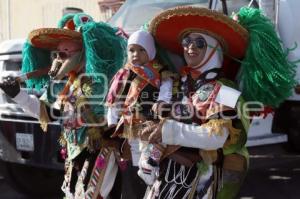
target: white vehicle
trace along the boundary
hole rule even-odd
[[[298,61],[297,65],[297,69],[296,78],[297,84],[293,92],[293,95],[277,110],[277,114],[275,114],[275,125],[278,120],[278,126],[274,129],[278,129],[282,131],[287,132],[288,136],[289,145],[299,152],[300,152],[300,119],[299,121],[300,113],[300,65],[299,61],[300,57],[300,47],[299,49],[300,41],[300,24],[297,22],[300,16],[300,12],[297,10],[300,6],[300,1],[296,0],[279,0],[277,5],[278,9],[277,8],[278,30],[284,45],[286,48],[293,49],[289,55],[290,60],[294,61]],[[297,49],[295,47],[298,45]]]

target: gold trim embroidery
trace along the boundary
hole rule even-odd
[[[46,107],[47,106],[43,103],[45,102],[39,101],[41,102],[40,105],[40,116],[39,120],[41,128],[44,132],[47,132],[48,124],[50,121]]]
[[[149,32],[151,32],[154,36],[155,38],[156,34],[156,31],[159,24],[163,21],[175,16],[186,16],[190,15],[195,16],[204,16],[208,17],[213,18],[217,21],[219,21],[227,25],[234,31],[238,33],[246,40],[248,40],[248,35],[249,37],[247,30],[236,22],[232,20],[225,15],[217,11],[211,10],[209,10],[205,8],[194,7],[188,6],[178,6],[178,7],[167,10],[156,16],[151,22],[149,26]]]
[[[31,40],[37,37],[43,38],[45,34],[46,35],[50,35],[52,34],[61,35],[65,37],[65,39],[70,39],[79,40],[79,42],[82,38],[82,35],[78,32],[71,30],[66,29],[52,28],[42,28],[34,30],[29,33],[28,39],[32,45]],[[47,37],[43,39],[48,39],[46,40],[52,39],[55,43],[57,40],[58,39],[52,38]]]
[[[224,127],[228,129],[229,133],[229,137],[225,143],[224,146],[225,147],[232,144],[236,144],[239,138],[241,131],[240,129],[237,129],[232,126],[232,120],[218,119],[211,119],[206,123],[202,125],[203,127],[210,128],[209,132],[209,136],[211,136],[213,134],[222,136],[223,134],[223,129]]]

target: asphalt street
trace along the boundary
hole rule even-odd
[[[239,198],[243,199],[299,199],[300,191],[300,153],[291,152],[286,145],[272,145],[268,146],[251,148],[249,150],[251,155],[250,158],[250,169],[243,186]]]
[[[250,169],[238,199],[268,199],[270,198],[275,199],[298,199],[300,194],[300,154],[294,153],[286,149],[285,145],[271,145],[269,146],[250,148]],[[0,194],[0,199],[35,199],[34,197],[25,195],[17,192],[11,188],[3,177],[3,169],[1,169],[4,165],[0,165]],[[38,197],[38,199],[56,199],[62,197],[49,197],[46,196],[42,197]]]

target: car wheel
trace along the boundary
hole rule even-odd
[[[6,171],[5,177],[14,189],[22,193],[34,196],[62,196],[61,186],[63,181],[63,171],[59,171],[51,169],[47,169],[24,165],[11,163],[6,163],[6,167],[7,173]]]

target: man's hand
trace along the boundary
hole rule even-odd
[[[14,98],[20,91],[20,86],[19,82],[16,77],[8,76],[9,77],[4,77],[2,82],[0,83],[0,87],[9,97]]]
[[[148,124],[139,134],[140,139],[144,141],[148,141],[149,143],[154,144],[161,143],[162,141],[162,127],[165,120],[166,119],[162,119],[159,123],[156,123],[152,121],[148,121],[145,123],[143,124]]]
[[[157,128],[153,129],[152,133],[150,135],[148,141],[153,144],[160,143],[162,142],[162,128],[164,121],[163,119],[156,127]]]
[[[142,124],[142,128],[140,132],[139,131],[139,136],[142,141],[148,141],[149,137],[153,131],[157,128],[158,124],[159,123],[155,123],[154,121],[147,121]]]

